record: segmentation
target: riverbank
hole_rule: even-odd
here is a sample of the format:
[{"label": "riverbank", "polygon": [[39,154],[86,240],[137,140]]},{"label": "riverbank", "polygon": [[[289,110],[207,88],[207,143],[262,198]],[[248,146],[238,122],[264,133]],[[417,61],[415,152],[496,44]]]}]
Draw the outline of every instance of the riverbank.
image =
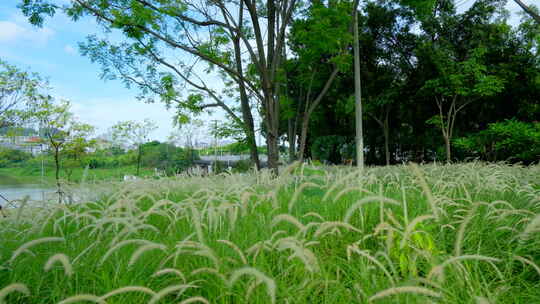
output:
[{"label": "riverbank", "polygon": [[17,172],[15,172],[11,170],[7,170],[6,168],[0,168],[0,185],[18,185],[31,183],[35,183],[39,181],[40,180],[35,178],[37,177],[26,175],[21,175],[13,174]]},{"label": "riverbank", "polygon": [[[123,166],[125,167],[90,169],[86,170],[83,168],[76,168],[68,172],[63,170],[60,175],[61,179],[69,182],[76,183],[83,181],[91,182],[112,180],[117,181],[122,180],[124,175],[135,175],[136,171],[136,166]],[[51,186],[55,184],[54,168],[46,168],[43,177],[41,175],[41,171],[22,167],[16,167],[12,168],[0,168],[0,185],[9,185],[38,184],[46,186]],[[140,176],[152,176],[155,172],[151,169],[147,168],[141,168],[140,172]]]},{"label": "riverbank", "polygon": [[[54,188],[48,187],[44,187],[38,184],[20,184],[18,185],[0,185],[0,193],[2,197],[10,201],[18,200],[22,199],[27,196],[32,200],[43,200],[45,196],[50,193],[54,192]],[[5,205],[5,201],[0,199],[0,205]]]}]

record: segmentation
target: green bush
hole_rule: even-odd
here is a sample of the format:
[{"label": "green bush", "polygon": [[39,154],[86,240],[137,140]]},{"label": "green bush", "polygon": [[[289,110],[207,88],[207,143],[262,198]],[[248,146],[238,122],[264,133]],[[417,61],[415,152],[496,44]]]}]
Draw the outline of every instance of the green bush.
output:
[{"label": "green bush", "polygon": [[249,160],[240,160],[235,163],[232,168],[233,168],[233,172],[240,173],[242,173],[250,171],[253,167],[254,163]]},{"label": "green bush", "polygon": [[[199,158],[197,151],[192,149],[184,149],[167,143],[151,142],[143,146],[142,162],[142,166],[150,168],[156,168],[165,171],[167,175],[171,175],[182,172],[191,166],[194,160],[200,159]],[[134,158],[134,163],[137,161]]]},{"label": "green bush", "polygon": [[461,152],[468,153],[468,156],[476,157],[488,161],[499,161],[503,160],[511,162],[522,162],[528,164],[540,160],[540,123],[537,122],[529,123],[512,119],[490,124],[487,129],[468,136],[456,139],[452,144]]},{"label": "green bush", "polygon": [[228,166],[226,162],[220,161],[216,161],[212,162],[212,173],[217,174],[228,172]]},{"label": "green bush", "polygon": [[338,164],[343,162],[343,160],[349,158],[349,155],[354,153],[354,145],[349,144],[347,137],[343,136],[335,135],[328,136],[319,137],[315,139],[311,147],[312,159],[317,160],[334,164]]},{"label": "green bush", "polygon": [[240,154],[249,153],[249,146],[244,142],[235,142],[225,147],[227,148],[226,151],[230,153],[236,154]]},{"label": "green bush", "polygon": [[6,148],[0,148],[0,166],[1,168],[8,167],[20,166],[23,162],[32,158],[32,154],[24,152],[19,150]]},{"label": "green bush", "polygon": [[40,173],[43,164],[45,171],[53,170],[54,166],[54,162],[53,158],[45,154],[42,154],[27,160],[23,163],[21,163],[21,167],[23,167],[26,174],[31,175],[36,175]]},{"label": "green bush", "polygon": [[137,156],[137,155],[134,151],[130,151],[130,152],[119,156],[114,158],[118,163],[119,166],[125,166],[132,165],[136,164]]}]

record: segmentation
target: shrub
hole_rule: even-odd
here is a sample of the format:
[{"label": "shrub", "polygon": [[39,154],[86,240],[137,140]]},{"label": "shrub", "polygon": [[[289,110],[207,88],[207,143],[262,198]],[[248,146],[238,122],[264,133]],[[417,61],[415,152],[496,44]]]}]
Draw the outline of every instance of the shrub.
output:
[{"label": "shrub", "polygon": [[6,148],[0,148],[0,167],[9,167],[18,166],[23,163],[23,162],[32,158],[32,154],[24,152],[19,150]]},{"label": "shrub", "polygon": [[45,154],[43,154],[27,160],[23,163],[21,163],[21,167],[25,168],[24,169],[25,174],[32,175],[37,174],[41,172],[42,165],[42,163],[46,171],[48,171],[54,168],[54,160],[49,156]]},{"label": "shrub", "polygon": [[214,161],[212,164],[212,170],[214,174],[218,174],[222,173],[227,172],[228,168],[228,166],[226,162],[220,161]]},{"label": "shrub", "polygon": [[512,119],[490,124],[487,129],[465,137],[456,139],[453,144],[459,150],[467,153],[471,156],[490,161],[506,160],[512,162],[518,162],[531,163],[540,160],[540,123],[537,122],[529,123]]},{"label": "shrub", "polygon": [[233,172],[235,172],[242,173],[247,172],[252,168],[254,164],[249,160],[240,160],[233,165]]},{"label": "shrub", "polygon": [[[347,137],[343,136],[335,135],[331,135],[329,136],[325,136],[319,137],[315,139],[311,147],[312,156],[314,160],[318,160],[329,163],[336,164],[341,163],[345,159],[349,157],[347,155],[354,153],[354,145],[351,146],[348,142]],[[353,152],[351,153],[351,149]]]}]

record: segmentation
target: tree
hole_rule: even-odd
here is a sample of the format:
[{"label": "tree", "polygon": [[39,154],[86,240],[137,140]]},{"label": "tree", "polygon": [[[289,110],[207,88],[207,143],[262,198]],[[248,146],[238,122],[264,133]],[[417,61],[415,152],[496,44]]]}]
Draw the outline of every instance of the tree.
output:
[{"label": "tree", "polygon": [[200,119],[191,119],[188,123],[177,125],[177,129],[176,129],[169,135],[168,140],[171,143],[185,148],[194,149],[197,145],[200,139],[205,133],[205,123]]},{"label": "tree", "polygon": [[[94,131],[94,128],[88,125],[87,126],[87,130],[84,132],[79,132],[67,142],[64,145],[63,152],[62,152],[64,159],[64,164],[63,166],[67,176],[68,181],[71,179],[74,169],[84,167],[85,158],[88,154],[89,150],[95,147],[96,143],[96,139],[90,139],[89,137],[90,133]],[[77,128],[81,129],[82,125]]]},{"label": "tree", "polygon": [[[435,128],[425,122],[438,115],[435,90],[426,88],[426,83],[441,76],[439,66],[450,65],[470,59],[474,49],[483,48],[486,52],[478,58],[482,75],[490,77],[481,81],[495,79],[504,84],[500,92],[464,97],[458,103],[471,100],[456,116],[452,133],[452,138],[484,129],[489,123],[514,116],[524,121],[538,120],[538,76],[537,35],[536,26],[521,24],[518,33],[507,24],[502,2],[479,1],[470,9],[458,15],[450,5],[444,6],[441,0],[437,11],[427,10],[423,20],[415,15],[416,11],[391,1],[368,3],[364,8],[359,27],[361,47],[362,96],[365,128],[371,131],[365,134],[366,163],[382,164],[394,161],[428,161],[434,159],[441,147],[443,158],[446,150],[439,122]],[[344,137],[347,144],[354,139],[354,81],[352,72],[339,74],[317,109],[313,112],[309,128],[308,149],[313,149],[315,141],[320,148],[321,137],[338,138]],[[304,108],[298,100],[303,100],[307,90],[298,74],[298,68],[287,69],[289,99],[282,109],[291,117],[300,116]],[[319,68],[312,86],[316,92],[332,70]],[[431,43],[438,43],[434,46],[447,51],[448,58],[438,57],[431,49]],[[443,116],[447,117],[450,103],[445,103]],[[292,57],[287,64],[297,64],[297,58]],[[472,88],[471,83],[467,82],[466,87]],[[463,72],[463,67],[454,70]],[[462,153],[452,157],[463,157]]]},{"label": "tree", "polygon": [[458,139],[454,142],[456,147],[484,160],[491,161],[517,161],[529,164],[536,162],[540,159],[540,122],[528,123],[513,119],[489,124],[487,129],[481,131]]},{"label": "tree", "polygon": [[39,98],[40,90],[47,87],[47,83],[38,75],[22,71],[15,66],[9,64],[4,61],[0,60],[0,129],[8,127],[13,127],[27,117],[29,108],[34,101]]},{"label": "tree", "polygon": [[244,132],[242,132],[242,127],[234,123],[234,121],[215,121],[215,123],[210,125],[210,135],[215,138],[223,139],[230,138],[234,139],[236,142],[240,143],[247,144],[247,139]]},{"label": "tree", "polygon": [[171,144],[179,146],[184,148],[184,153],[187,154],[186,157],[190,162],[190,165],[198,156],[195,150],[199,143],[200,138],[205,134],[205,125],[203,120],[197,119],[192,119],[188,123],[177,125],[178,129],[174,131],[169,135],[168,140]]},{"label": "tree", "polygon": [[[253,159],[258,158],[254,137],[256,127],[253,121],[254,110],[262,117],[261,129],[270,148],[287,134],[291,157],[298,153],[296,146],[304,146],[303,155],[325,155],[312,147],[323,149],[325,145],[350,147],[354,137],[354,74],[352,70],[352,31],[343,30],[350,21],[350,1],[293,1],[218,0],[214,1],[159,0],[55,0],[65,7],[48,5],[52,0],[21,0],[24,12],[38,25],[43,17],[61,9],[75,18],[90,15],[95,16],[106,31],[113,31],[114,42],[95,35],[82,45],[81,51],[102,66],[105,78],[118,78],[139,89],[145,101],[160,101],[177,110],[178,122],[186,123],[204,111],[222,108],[227,114],[227,127],[247,142]],[[540,77],[538,25],[528,14],[517,28],[507,23],[506,0],[475,0],[471,9],[458,13],[462,1],[442,0],[387,0],[365,2],[359,21],[360,62],[361,66],[363,119],[366,165],[408,161],[430,161],[446,154],[452,159],[464,159],[462,151],[451,152],[455,139],[487,130],[490,124],[513,118],[526,123],[540,120],[538,97]],[[270,149],[270,166],[276,166],[277,154]],[[338,147],[331,157],[337,162],[343,147]]]},{"label": "tree", "polygon": [[136,175],[139,175],[140,171],[141,159],[143,151],[142,145],[150,141],[150,134],[157,129],[157,125],[152,121],[146,118],[143,122],[131,121],[123,121],[118,123],[111,127],[111,131],[113,139],[128,148],[133,148],[137,149],[137,164]]},{"label": "tree", "polygon": [[354,21],[354,64],[355,86],[355,109],[356,141],[356,159],[358,168],[362,170],[364,169],[364,149],[363,128],[362,122],[363,118],[362,111],[361,88],[360,51],[359,41],[358,24],[358,14],[355,10]]},{"label": "tree", "polygon": [[142,149],[145,153],[142,157],[141,164],[161,170],[167,175],[177,174],[191,166],[194,160],[198,159],[198,155],[192,150],[188,148],[183,149],[172,144],[168,143],[161,143],[158,141],[151,141],[142,145]]},{"label": "tree", "polygon": [[417,35],[411,32],[416,20],[412,18],[410,10],[404,7],[393,5],[390,1],[380,3],[369,3],[365,8],[366,15],[360,25],[362,32],[360,38],[362,42],[362,62],[364,79],[369,78],[369,81],[365,81],[362,87],[363,107],[367,116],[373,119],[383,133],[385,164],[390,165],[391,159],[390,136],[397,131],[390,126],[397,126],[398,117],[392,115],[404,101],[403,96],[403,90],[409,80],[415,68],[414,62],[415,60],[413,51],[417,44]]},{"label": "tree", "polygon": [[[128,83],[138,86],[145,93],[153,93],[167,103],[175,102],[179,109],[191,112],[219,106],[243,126],[250,143],[251,154],[257,164],[258,160],[250,99],[254,98],[264,120],[268,147],[269,167],[277,172],[279,155],[278,151],[279,119],[280,107],[278,92],[282,82],[281,74],[287,30],[299,1],[295,0],[268,0],[264,2],[252,0],[231,1],[219,0],[215,1],[155,0],[75,0],[63,6],[46,1],[23,0],[21,6],[23,13],[29,17],[30,22],[41,26],[46,15],[52,16],[58,10],[62,10],[75,20],[85,15],[93,15],[106,30],[119,29],[127,39],[125,43],[117,45],[96,37],[83,46],[83,52],[103,65],[105,74],[118,76]],[[242,117],[238,117],[228,104],[196,74],[192,62],[203,62],[207,64],[206,72],[213,71],[237,85]],[[198,91],[185,99],[180,99],[180,82]],[[173,58],[186,59],[179,62]]]},{"label": "tree", "polygon": [[[305,15],[305,19],[297,19],[293,24],[291,31],[289,44],[293,53],[296,57],[289,65],[289,71],[293,75],[292,79],[299,84],[300,88],[291,87],[293,93],[288,95],[284,103],[285,116],[288,120],[288,132],[290,152],[291,156],[295,153],[297,126],[300,125],[300,132],[298,152],[297,158],[302,161],[305,154],[310,120],[314,112],[327,94],[340,71],[347,71],[351,65],[352,59],[349,52],[350,45],[353,40],[352,33],[353,25],[351,15],[356,13],[359,0],[353,2],[319,1],[312,2]],[[289,157],[293,160],[296,157]],[[296,98],[295,102],[292,98]]]},{"label": "tree", "polygon": [[[412,8],[416,11],[418,17],[421,19],[431,14],[436,11],[439,6],[448,5],[449,1],[425,0],[399,0],[398,2],[403,5],[408,6]],[[536,21],[536,23],[540,24],[540,16],[534,6],[530,6],[526,4],[520,0],[513,0],[523,11]]]},{"label": "tree", "polygon": [[[425,82],[422,90],[434,98],[438,113],[426,122],[440,128],[444,141],[447,161],[451,162],[451,141],[453,137],[456,120],[461,111],[470,104],[483,98],[493,96],[504,89],[504,80],[494,71],[490,71],[487,67],[487,47],[481,42],[486,31],[496,29],[497,24],[490,24],[490,20],[497,11],[497,4],[490,1],[477,1],[468,11],[461,15],[455,15],[451,7],[439,17],[432,18],[430,26],[426,26],[427,41],[422,47],[423,57],[433,69],[434,73],[433,77]],[[462,28],[463,24],[469,25],[465,32]]]},{"label": "tree", "polygon": [[65,100],[57,102],[50,96],[45,96],[36,102],[31,111],[31,116],[39,125],[40,129],[51,148],[54,157],[55,169],[55,177],[59,199],[59,203],[63,202],[64,193],[62,189],[60,180],[61,158],[64,152],[77,148],[79,151],[73,153],[80,154],[88,145],[87,141],[89,137],[94,131],[94,127],[88,124],[78,122],[70,111],[70,102]]}]

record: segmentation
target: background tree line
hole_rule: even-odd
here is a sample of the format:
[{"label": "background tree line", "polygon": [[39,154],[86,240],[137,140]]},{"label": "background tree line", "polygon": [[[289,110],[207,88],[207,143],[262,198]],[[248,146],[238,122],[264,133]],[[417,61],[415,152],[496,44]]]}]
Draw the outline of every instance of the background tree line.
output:
[{"label": "background tree line", "polygon": [[[538,59],[539,29],[537,8],[516,1],[525,11],[518,26],[510,26],[504,0],[476,0],[469,9],[463,10],[463,1],[442,0],[326,1],[276,0],[259,1],[247,0],[188,1],[178,0],[75,0],[67,4],[61,1],[21,0],[20,8],[33,24],[42,25],[47,17],[62,11],[76,21],[84,17],[95,18],[105,31],[117,31],[125,38],[120,42],[108,40],[106,35],[89,37],[81,46],[82,53],[103,67],[103,77],[107,79],[119,78],[128,86],[136,87],[145,101],[160,100],[177,111],[180,124],[211,108],[221,108],[244,136],[255,165],[260,167],[253,116],[260,115],[267,146],[269,167],[277,171],[280,144],[288,141],[290,160],[310,157],[338,164],[354,156],[354,118],[352,56],[352,18],[358,11],[361,54],[362,99],[364,104],[365,148],[367,164],[389,164],[403,161],[460,160],[472,157],[490,160],[508,160],[530,162],[538,160],[540,63]],[[210,83],[207,74],[217,76],[225,86],[220,90]]]},{"label": "background tree line", "polygon": [[[405,161],[462,160],[473,158],[494,161],[506,160],[511,161],[533,162],[540,159],[540,63],[539,59],[540,25],[524,14],[519,25],[512,27],[508,22],[508,13],[504,8],[506,1],[476,1],[469,9],[459,13],[455,1],[435,1],[426,14],[418,4],[406,5],[390,1],[373,1],[365,4],[361,11],[359,28],[361,53],[362,98],[364,109],[364,140],[366,144],[366,161],[372,164],[390,164]],[[287,102],[283,109],[281,134],[293,142],[304,135],[298,130],[309,131],[304,148],[301,140],[299,145],[291,145],[291,155],[310,157],[338,164],[354,156],[354,75],[351,64],[338,66],[336,53],[329,48],[336,33],[310,34],[325,30],[328,21],[321,17],[321,10],[332,20],[332,10],[340,17],[334,2],[313,2],[304,18],[293,22],[289,43],[293,54],[286,64],[288,81]],[[303,115],[310,106],[310,95],[324,89],[325,82],[333,77],[334,81],[310,117]],[[428,7],[428,0],[419,3]]]},{"label": "background tree line", "polygon": [[[34,177],[30,182],[36,182],[43,173],[48,181],[54,181],[59,194],[62,194],[62,180],[79,181],[86,170],[101,169],[102,176],[98,178],[121,177],[126,174],[144,174],[154,174],[156,169],[163,175],[172,175],[187,170],[199,156],[192,145],[178,146],[173,139],[168,142],[151,141],[150,135],[156,128],[155,122],[149,120],[139,121],[121,121],[110,128],[107,133],[99,137],[95,137],[95,127],[78,120],[71,110],[71,103],[66,100],[60,100],[49,94],[51,89],[46,79],[34,73],[26,72],[13,65],[0,61],[0,171],[0,176],[8,175]],[[194,136],[185,127],[175,136]],[[116,176],[109,176],[109,169],[121,169]]]}]

